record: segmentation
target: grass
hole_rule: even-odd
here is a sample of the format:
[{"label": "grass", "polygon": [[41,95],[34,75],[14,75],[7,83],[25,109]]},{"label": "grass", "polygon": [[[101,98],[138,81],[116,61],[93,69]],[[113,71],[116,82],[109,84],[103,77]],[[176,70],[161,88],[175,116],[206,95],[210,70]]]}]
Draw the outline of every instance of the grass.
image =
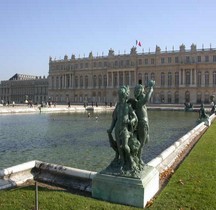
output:
[{"label": "grass", "polygon": [[216,129],[216,122],[214,122],[207,131],[201,138],[194,148],[188,156],[174,174],[167,185],[155,200],[152,206],[148,209],[153,209],[188,210],[211,210],[216,209],[216,198],[215,194],[216,190]]},{"label": "grass", "polygon": [[[165,188],[160,193],[148,209],[153,210],[216,210],[216,200],[215,198],[216,186],[216,123],[215,121],[201,138],[194,148],[174,174]],[[93,198],[73,194],[66,191],[50,189],[43,187],[39,187],[39,209],[42,210],[118,210],[137,210],[138,208],[114,204],[97,200]],[[29,187],[0,191],[0,210],[34,210],[35,190],[34,186],[27,186]]]},{"label": "grass", "polygon": [[[39,205],[39,210],[111,210],[109,209],[116,210],[137,210],[137,208],[122,205],[114,204],[107,202],[100,201],[92,198],[78,195],[66,191],[60,190],[48,189],[45,187],[38,187]],[[34,210],[35,204],[35,186],[27,186],[29,187],[19,188],[8,190],[0,191],[0,210]]]}]

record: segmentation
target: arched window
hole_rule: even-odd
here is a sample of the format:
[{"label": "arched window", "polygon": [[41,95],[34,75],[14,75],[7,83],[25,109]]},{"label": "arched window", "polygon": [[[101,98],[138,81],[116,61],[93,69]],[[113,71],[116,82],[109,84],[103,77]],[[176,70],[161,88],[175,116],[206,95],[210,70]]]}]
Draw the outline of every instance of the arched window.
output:
[{"label": "arched window", "polygon": [[52,77],[51,82],[51,87],[53,90],[54,86],[54,77]]},{"label": "arched window", "polygon": [[93,77],[93,87],[95,88],[97,85],[97,76],[95,74]]},{"label": "arched window", "polygon": [[101,92],[99,91],[98,93],[97,102],[101,102]]},{"label": "arched window", "polygon": [[123,84],[123,72],[119,72],[119,85],[122,86]]},{"label": "arched window", "polygon": [[214,71],[213,74],[213,86],[216,86],[216,71]]},{"label": "arched window", "polygon": [[148,83],[148,79],[149,81],[148,77],[148,73],[145,73],[144,76],[144,85],[147,85]]},{"label": "arched window", "polygon": [[84,94],[80,93],[79,98],[79,102],[83,102],[83,95]]},{"label": "arched window", "polygon": [[80,76],[80,88],[83,88],[83,76]]},{"label": "arched window", "polygon": [[179,85],[179,72],[175,72],[175,86],[178,87]]},{"label": "arched window", "polygon": [[206,92],[205,94],[204,103],[210,103],[210,96],[209,92]]},{"label": "arched window", "polygon": [[190,93],[191,92],[187,91],[185,93],[185,102],[190,102]]},{"label": "arched window", "polygon": [[167,102],[170,103],[172,103],[172,96],[171,92],[168,92],[167,98]]},{"label": "arched window", "polygon": [[68,74],[66,77],[66,87],[69,88],[70,86],[70,76]]},{"label": "arched window", "polygon": [[86,74],[85,79],[85,88],[88,88],[88,76]]},{"label": "arched window", "polygon": [[58,90],[59,86],[59,77],[56,77],[56,87]]},{"label": "arched window", "polygon": [[142,73],[139,73],[138,76],[138,83],[141,84],[142,84]]},{"label": "arched window", "polygon": [[202,96],[201,92],[198,92],[197,95],[197,103],[202,103]]},{"label": "arched window", "polygon": [[107,76],[105,74],[103,77],[103,83],[104,87],[107,87]]},{"label": "arched window", "polygon": [[63,85],[63,79],[61,75],[60,80],[60,89],[62,89]]},{"label": "arched window", "polygon": [[92,93],[92,102],[95,102],[96,96],[96,92],[94,90]]},{"label": "arched window", "polygon": [[[170,72],[168,72],[168,87],[171,87],[172,85],[172,73]],[[169,102],[168,101],[168,103],[169,103]]]},{"label": "arched window", "polygon": [[201,71],[199,71],[197,75],[197,86],[200,87],[201,87],[201,83],[202,83],[201,79],[202,75],[201,76]]},{"label": "arched window", "polygon": [[160,103],[165,103],[165,96],[163,90],[160,94]]},{"label": "arched window", "polygon": [[129,85],[129,72],[125,72],[125,85]]},{"label": "arched window", "polygon": [[114,72],[114,87],[117,87],[118,83],[118,81],[117,72]]},{"label": "arched window", "polygon": [[100,89],[102,85],[102,76],[100,74],[98,77],[98,85]]},{"label": "arched window", "polygon": [[78,76],[75,76],[75,88],[78,88]]},{"label": "arched window", "polygon": [[110,71],[108,74],[108,86],[111,87],[112,85],[112,73]]},{"label": "arched window", "polygon": [[155,73],[151,73],[151,80],[154,80],[155,82]]},{"label": "arched window", "polygon": [[205,73],[205,86],[208,87],[209,85],[209,72],[207,70]]},{"label": "arched window", "polygon": [[191,77],[190,70],[187,70],[185,76],[185,85],[188,86],[190,85],[190,81]]},{"label": "arched window", "polygon": [[175,103],[179,103],[179,92],[177,90],[175,93]]},{"label": "arched window", "polygon": [[165,73],[163,71],[161,74],[161,86],[165,86]]},{"label": "arched window", "polygon": [[113,95],[112,93],[113,97],[117,97],[117,92],[115,91],[113,91]]}]

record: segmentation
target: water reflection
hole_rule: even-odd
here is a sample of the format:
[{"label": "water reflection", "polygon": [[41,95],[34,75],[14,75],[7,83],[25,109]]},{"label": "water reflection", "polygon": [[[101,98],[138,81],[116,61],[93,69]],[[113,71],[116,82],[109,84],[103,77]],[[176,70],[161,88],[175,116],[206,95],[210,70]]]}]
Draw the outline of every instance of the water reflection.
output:
[{"label": "water reflection", "polygon": [[[79,114],[77,113],[45,114],[6,115],[0,115],[0,168],[4,168],[24,162],[32,160],[39,160],[89,170],[98,171],[104,168],[114,157],[114,153],[110,147],[106,131],[109,127],[111,122],[111,113],[92,113],[89,119],[86,113]],[[193,113],[165,111],[149,111],[150,135],[150,141],[145,149],[143,158],[146,163],[159,154],[176,140],[196,125],[197,113]]]}]

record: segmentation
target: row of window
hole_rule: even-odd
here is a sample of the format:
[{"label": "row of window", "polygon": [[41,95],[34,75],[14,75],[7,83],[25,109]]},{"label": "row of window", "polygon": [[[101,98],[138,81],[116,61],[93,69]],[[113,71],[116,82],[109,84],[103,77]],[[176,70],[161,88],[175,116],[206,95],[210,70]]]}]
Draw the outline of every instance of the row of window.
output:
[{"label": "row of window", "polygon": [[[179,103],[179,93],[177,90],[174,94],[174,95],[170,92],[168,92],[166,96],[168,97],[165,97],[165,93],[163,92],[162,91],[159,95],[159,98],[155,99],[154,97],[154,102],[159,103]],[[205,103],[210,103],[210,95],[207,91],[202,97],[202,93],[200,92],[198,92],[196,96],[196,103],[200,103],[204,102]],[[191,100],[191,94],[188,90],[187,92],[186,90],[184,99],[186,102],[190,102]]]},{"label": "row of window", "polygon": [[[194,71],[192,71],[188,70],[190,71],[185,71],[184,79],[183,77],[183,72],[181,72],[181,81],[180,79],[179,72],[175,72],[174,75],[172,72],[168,72],[167,75],[167,86],[169,87],[173,86],[173,82],[175,83],[174,84],[174,86],[179,86],[180,82],[181,84],[190,85],[194,85],[195,83],[199,88],[202,84],[207,87],[210,85],[210,77],[212,77],[212,83],[215,87],[216,83],[216,71],[215,71],[211,74],[207,71],[205,71],[204,76],[204,81],[202,81],[202,72],[200,71],[197,72],[197,75],[195,76]],[[149,78],[149,74],[145,72],[144,77],[144,84],[147,85],[150,79],[155,80],[155,73],[151,73]],[[161,72],[160,77],[160,84],[163,88],[166,84],[166,74],[163,72]],[[143,81],[143,76],[140,72],[138,75],[138,81]],[[196,83],[195,82],[195,78],[196,76]],[[174,76],[174,81],[173,78]]]},{"label": "row of window", "polygon": [[[179,73],[180,72],[168,72],[167,74],[163,72],[160,73],[160,86],[164,87],[167,85],[168,87],[177,86],[185,84],[186,86],[195,84],[199,87],[203,85],[207,87],[210,85],[210,77],[212,77],[211,85],[216,86],[216,70],[211,75],[207,70],[202,77],[201,71],[197,72],[197,75],[194,74],[194,71],[186,71],[183,77],[183,72]],[[123,85],[133,85],[135,80],[133,72],[125,72],[125,74],[122,72],[117,72],[111,73],[111,71],[108,75],[108,82],[107,79],[107,75],[93,75],[92,80],[92,84],[93,88],[99,87],[107,87],[107,85],[110,87],[115,87]],[[68,88],[74,86],[68,74],[66,77],[66,84],[64,84],[64,77],[55,77],[57,78],[52,77],[52,83],[51,88],[61,88],[65,87]],[[75,88],[89,88],[89,78],[86,74],[86,76],[75,76],[74,85]],[[155,80],[155,73],[138,73],[138,81],[141,81],[145,85],[147,85],[149,80]],[[179,78],[181,73],[181,79]],[[157,83],[159,81],[156,81],[156,85]],[[203,81],[202,79],[203,76]]]},{"label": "row of window", "polygon": [[[31,94],[47,94],[47,87],[41,87],[39,88],[13,88],[11,90],[11,94],[15,95],[19,95],[26,94],[26,95]],[[10,89],[8,88],[2,88],[1,91],[2,95],[8,94],[10,93]]]},{"label": "row of window", "polygon": [[[100,62],[94,62],[91,64],[87,62],[85,63],[66,64],[64,65],[52,65],[50,70],[70,70],[79,69],[98,68],[109,68],[107,67],[114,68],[131,67],[135,66],[135,63],[133,61],[127,60],[117,60],[113,62],[106,62],[108,61]],[[199,56],[195,57],[187,56],[183,58],[183,59],[177,56],[175,57],[161,57],[160,62],[160,64],[170,64],[174,63],[177,64],[181,62],[186,63],[190,63],[209,62],[216,62],[216,55],[214,55],[211,57],[208,55],[204,56]],[[150,65],[148,64],[154,65],[155,63],[155,58],[146,58],[144,59],[138,59],[137,64],[140,65]]]}]

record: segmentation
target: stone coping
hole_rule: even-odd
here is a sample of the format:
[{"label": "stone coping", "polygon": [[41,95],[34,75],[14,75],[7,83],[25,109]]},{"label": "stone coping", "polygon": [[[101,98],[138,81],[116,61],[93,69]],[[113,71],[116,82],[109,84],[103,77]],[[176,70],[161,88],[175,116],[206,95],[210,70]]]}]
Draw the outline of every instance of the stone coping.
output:
[{"label": "stone coping", "polygon": [[[35,160],[27,162],[21,164],[4,169],[0,170],[0,190],[9,188],[17,186],[22,184],[28,180],[39,179],[42,181],[47,181],[55,184],[55,180],[57,185],[59,177],[62,179],[66,178],[70,178],[71,180],[75,179],[88,180],[92,180],[93,178],[97,173],[97,172],[90,171],[58,165]],[[55,177],[50,180],[47,178],[47,174],[49,174],[48,177]]]},{"label": "stone coping", "polygon": [[40,108],[40,106],[38,106],[34,105],[33,107],[29,107],[26,105],[18,105],[13,107],[11,106],[1,106],[0,109],[0,114],[16,114],[21,113],[19,114],[28,113],[51,113],[70,112],[90,112],[88,111],[100,112],[113,111],[114,107],[104,106],[92,107],[88,108],[90,107],[79,106],[71,105],[73,106],[69,107],[65,105],[58,105],[55,107],[52,106],[51,108],[45,107]]}]

